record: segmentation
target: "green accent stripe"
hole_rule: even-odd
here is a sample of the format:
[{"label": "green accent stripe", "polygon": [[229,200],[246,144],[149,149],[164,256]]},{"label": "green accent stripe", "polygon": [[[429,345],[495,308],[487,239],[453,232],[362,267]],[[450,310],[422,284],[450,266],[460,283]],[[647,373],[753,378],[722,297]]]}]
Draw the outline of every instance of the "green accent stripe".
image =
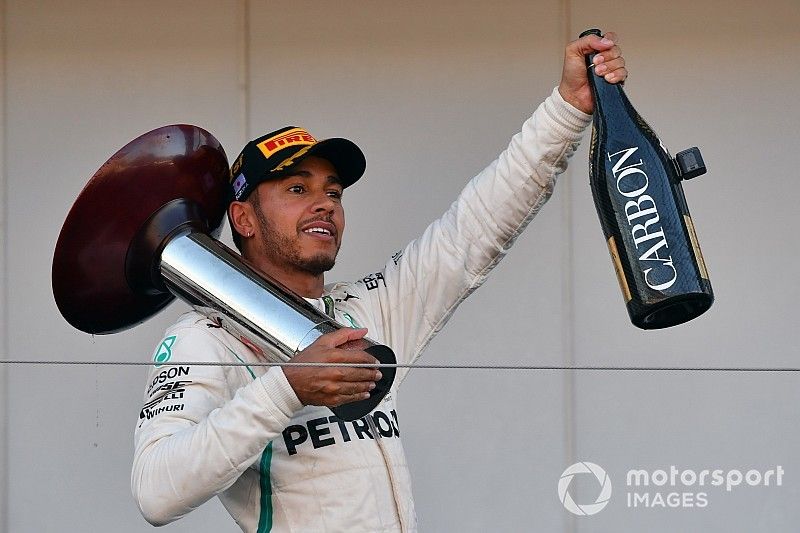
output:
[{"label": "green accent stripe", "polygon": [[359,327],[354,320],[348,313],[344,312],[343,314],[344,318],[348,320],[353,328],[358,329]]},{"label": "green accent stripe", "polygon": [[332,318],[335,318],[334,313],[334,303],[331,297],[329,296],[323,296],[323,301],[325,305],[325,311],[328,316]]},{"label": "green accent stripe", "polygon": [[260,464],[260,486],[261,490],[260,507],[260,515],[257,532],[264,533],[271,532],[273,515],[272,500],[272,495],[270,479],[270,472],[272,452],[272,442],[270,442],[262,454]]},{"label": "green accent stripe", "polygon": [[[270,475],[272,452],[272,442],[270,442],[263,452],[260,461],[260,513],[257,533],[267,533],[271,531],[273,518],[272,496]],[[231,354],[242,363],[246,363],[234,351],[228,348]],[[249,365],[244,366],[255,381],[256,377]]]},{"label": "green accent stripe", "polygon": [[242,363],[246,365],[245,368],[247,369],[251,376],[255,381],[256,377],[250,366],[246,364],[244,360],[243,360],[234,352],[229,347],[228,349],[234,357]]}]

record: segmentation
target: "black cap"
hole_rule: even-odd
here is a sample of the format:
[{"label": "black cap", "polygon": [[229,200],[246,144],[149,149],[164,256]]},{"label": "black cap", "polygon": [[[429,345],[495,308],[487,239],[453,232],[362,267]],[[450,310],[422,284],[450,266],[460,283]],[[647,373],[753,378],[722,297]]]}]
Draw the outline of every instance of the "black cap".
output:
[{"label": "black cap", "polygon": [[584,36],[591,35],[595,35],[599,37],[602,37],[602,33],[600,29],[595,28],[591,28],[586,30],[581,33],[580,32],[579,38],[583,38]]},{"label": "black cap", "polygon": [[366,165],[366,160],[360,148],[353,142],[342,138],[334,138],[318,141],[303,128],[288,126],[250,141],[244,148],[231,167],[231,201],[244,201],[259,183],[267,180],[285,176],[291,168],[305,157],[313,155],[327,159],[335,168],[344,188],[353,184],[363,175]]}]

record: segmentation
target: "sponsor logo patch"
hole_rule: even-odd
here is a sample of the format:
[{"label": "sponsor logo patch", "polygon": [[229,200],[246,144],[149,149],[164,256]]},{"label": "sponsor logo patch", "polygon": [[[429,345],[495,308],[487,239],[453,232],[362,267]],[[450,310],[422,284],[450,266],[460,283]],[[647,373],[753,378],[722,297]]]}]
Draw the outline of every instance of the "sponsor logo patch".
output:
[{"label": "sponsor logo patch", "polygon": [[175,411],[179,411],[183,410],[184,404],[160,406],[161,403],[171,400],[178,400],[183,399],[186,391],[186,385],[191,384],[191,381],[178,381],[162,385],[156,392],[164,392],[162,394],[144,404],[139,416],[140,420],[150,419],[163,412]]},{"label": "sponsor logo patch", "polygon": [[380,272],[377,273],[371,274],[365,277],[359,281],[365,284],[366,288],[369,290],[373,290],[378,288],[381,282],[385,288],[386,284],[383,274]]},{"label": "sponsor logo patch", "polygon": [[177,336],[169,336],[163,340],[157,349],[153,357],[154,367],[158,368],[170,360],[172,354],[171,349],[175,342]]},{"label": "sponsor logo patch", "polygon": [[163,370],[153,378],[152,382],[148,385],[147,393],[150,397],[154,394],[153,390],[159,385],[177,377],[188,376],[190,372],[190,366],[173,366],[164,370]]},{"label": "sponsor logo patch", "polygon": [[305,130],[301,128],[294,128],[263,141],[257,145],[266,158],[271,157],[275,152],[288,147],[300,145],[302,146],[311,145],[317,143],[316,139]]},{"label": "sponsor logo patch", "polygon": [[236,199],[240,198],[242,191],[247,184],[245,176],[243,173],[240,173],[235,180],[232,185]]},{"label": "sponsor logo patch", "polygon": [[347,423],[335,416],[323,417],[309,420],[303,424],[290,425],[283,430],[282,435],[289,456],[291,456],[303,451],[309,451],[332,445],[340,445],[355,440],[382,438],[398,438],[400,434],[396,411],[393,409],[388,413],[378,410],[361,418]]},{"label": "sponsor logo patch", "polygon": [[231,174],[234,175],[238,174],[240,168],[242,163],[242,159],[243,159],[242,155],[240,154],[236,160],[231,168]]},{"label": "sponsor logo patch", "polygon": [[190,379],[185,381],[179,381],[167,382],[162,384],[150,393],[149,396],[151,397],[161,392],[177,391],[182,393],[185,392],[185,387],[193,382]]}]

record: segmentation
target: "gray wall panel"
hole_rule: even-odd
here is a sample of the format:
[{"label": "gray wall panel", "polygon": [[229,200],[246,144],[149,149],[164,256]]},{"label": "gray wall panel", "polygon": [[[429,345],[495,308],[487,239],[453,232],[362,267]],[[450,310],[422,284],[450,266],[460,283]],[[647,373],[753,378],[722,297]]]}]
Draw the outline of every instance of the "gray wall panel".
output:
[{"label": "gray wall panel", "polygon": [[[88,179],[106,158],[134,137],[154,127],[177,122],[195,123],[217,134],[224,143],[240,142],[237,31],[235,3],[226,6],[213,2],[80,2],[7,2],[7,150],[8,188],[8,356],[17,359],[147,360],[167,323],[174,319],[176,307],[141,328],[115,336],[93,338],[72,329],[57,312],[50,288],[50,265],[57,236],[70,205]],[[148,529],[130,495],[129,481],[133,431],[146,375],[143,367],[9,367],[8,441],[9,531],[135,531]],[[216,502],[172,529],[190,531],[203,524],[213,530],[235,529]]]},{"label": "gray wall panel", "polygon": [[[591,199],[585,173],[572,182],[575,228],[576,361],[585,364],[723,366],[798,366],[798,332],[793,315],[799,287],[788,272],[796,259],[796,235],[791,223],[800,191],[792,154],[799,140],[796,128],[800,115],[793,101],[800,77],[787,61],[799,51],[796,38],[800,12],[797,2],[779,1],[735,6],[720,2],[646,3],[618,0],[610,10],[585,1],[573,2],[573,34],[593,25],[621,32],[631,74],[626,93],[673,153],[695,144],[701,147],[710,172],[684,185],[717,298],[710,312],[690,323],[664,331],[642,332],[630,325]],[[792,531],[798,518],[795,504],[799,485],[791,481],[800,464],[796,458],[797,432],[791,429],[797,414],[798,394],[795,374],[680,373],[584,373],[576,381],[577,458],[604,465],[615,484],[613,500],[601,514],[579,521],[579,531],[701,531]],[[729,493],[714,487],[707,491],[709,504],[705,509],[635,509],[627,507],[626,471],[633,468],[770,469],[779,464],[786,470],[783,487],[744,487]],[[649,493],[698,492],[697,488],[650,487]],[[583,495],[590,500],[598,487],[586,486]]]},{"label": "gray wall panel", "polygon": [[[178,304],[147,324],[120,335],[94,338],[71,329],[57,313],[50,290],[50,262],[61,222],[84,183],[109,155],[139,133],[170,122],[191,122],[211,130],[234,158],[244,140],[287,124],[305,126],[318,137],[345,136],[357,141],[368,157],[367,177],[346,194],[348,229],[339,263],[328,279],[351,279],[374,270],[447,207],[466,181],[492,159],[558,81],[564,41],[590,26],[619,30],[632,73],[627,93],[673,151],[697,144],[703,149],[710,173],[685,186],[718,299],[708,315],[673,330],[644,333],[630,326],[588,189],[585,147],[575,156],[554,197],[482,289],[473,294],[428,349],[425,363],[798,365],[792,308],[800,290],[789,276],[796,257],[792,220],[799,191],[791,159],[798,140],[794,89],[800,80],[790,62],[796,53],[800,8],[794,0],[775,0],[733,8],[720,1],[656,4],[619,0],[603,6],[585,1],[423,2],[156,2],[122,3],[0,0],[7,30],[3,79],[5,197],[0,196],[5,273],[4,357],[19,359],[144,360],[182,307]],[[659,374],[416,370],[404,385],[399,417],[413,476],[420,521],[424,531],[698,531],[793,530],[797,485],[796,378],[793,374]],[[147,531],[128,490],[133,431],[146,371],[142,368],[3,366],[7,437],[0,445],[9,455],[0,476],[8,486],[6,514],[0,488],[0,512],[10,531]],[[627,509],[624,473],[630,468],[667,468],[672,464],[685,468],[785,468],[784,486],[710,490],[706,509]],[[576,458],[605,466],[615,486],[611,504],[597,516],[573,519],[557,500],[556,484],[564,468]],[[217,502],[201,507],[165,531],[232,531],[237,529]],[[575,480],[575,498],[593,499],[597,489],[592,479]]]},{"label": "gray wall panel", "polygon": [[[5,154],[5,118],[6,112],[5,79],[6,35],[5,0],[0,0],[0,358],[6,359],[8,355],[6,322],[7,318],[6,277],[6,244],[7,240],[6,221],[6,177]],[[8,499],[7,454],[7,437],[8,431],[7,408],[7,366],[0,363],[0,533],[7,533]]]}]

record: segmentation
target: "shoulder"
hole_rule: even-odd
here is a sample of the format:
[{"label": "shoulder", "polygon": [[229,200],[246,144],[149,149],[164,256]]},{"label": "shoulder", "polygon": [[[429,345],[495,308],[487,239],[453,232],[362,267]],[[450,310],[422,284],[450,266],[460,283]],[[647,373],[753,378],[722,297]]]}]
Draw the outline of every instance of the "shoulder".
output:
[{"label": "shoulder", "polygon": [[325,292],[331,296],[336,301],[347,301],[356,297],[361,298],[367,295],[379,294],[391,284],[396,283],[401,271],[401,267],[404,261],[404,256],[405,250],[400,250],[392,254],[392,255],[380,269],[366,273],[355,280],[350,282],[337,282],[326,285]]},{"label": "shoulder", "polygon": [[224,331],[218,322],[195,311],[190,311],[180,316],[176,322],[167,329],[155,348],[152,359],[155,365],[163,364],[169,361],[218,361],[229,343],[225,337],[230,335]]}]

